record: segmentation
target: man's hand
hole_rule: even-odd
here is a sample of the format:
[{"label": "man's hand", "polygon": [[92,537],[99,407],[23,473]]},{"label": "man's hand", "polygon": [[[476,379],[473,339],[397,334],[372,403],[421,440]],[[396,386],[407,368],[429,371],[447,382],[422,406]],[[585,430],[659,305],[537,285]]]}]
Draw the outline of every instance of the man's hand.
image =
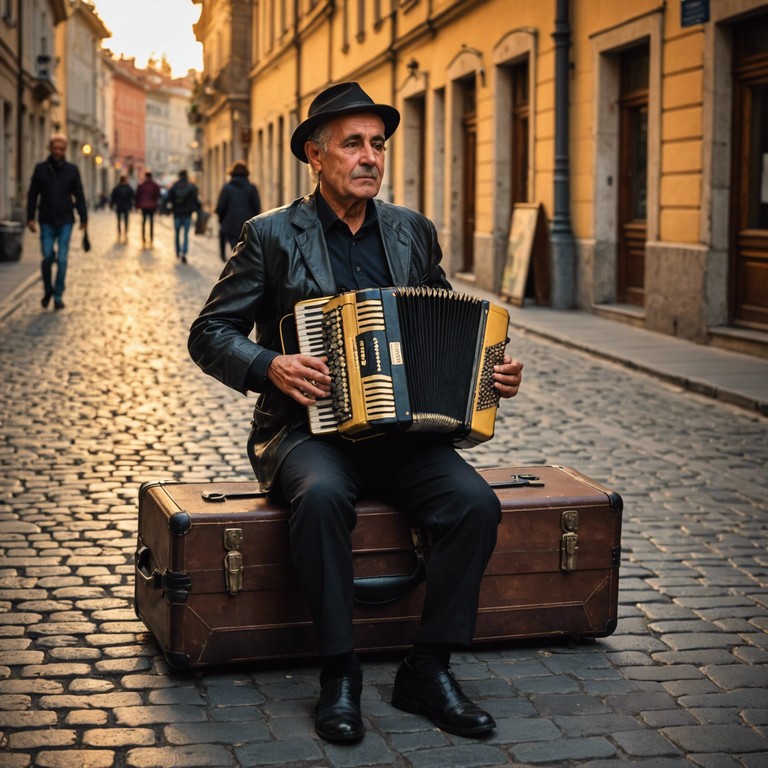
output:
[{"label": "man's hand", "polygon": [[27,223],[27,227],[30,232],[35,233],[37,232],[36,224],[34,220],[28,220]]},{"label": "man's hand", "polygon": [[518,393],[522,380],[522,375],[523,363],[513,359],[505,355],[503,364],[494,367],[494,386],[500,392],[500,396],[504,398],[509,398],[513,397]]},{"label": "man's hand", "polygon": [[273,359],[267,371],[267,377],[276,387],[302,405],[307,406],[315,404],[317,400],[329,395],[331,380],[328,367],[325,363],[326,358],[321,358],[300,354],[280,355]]},{"label": "man's hand", "polygon": [[81,220],[80,225],[79,229],[83,231],[87,229],[87,222],[82,221]]}]

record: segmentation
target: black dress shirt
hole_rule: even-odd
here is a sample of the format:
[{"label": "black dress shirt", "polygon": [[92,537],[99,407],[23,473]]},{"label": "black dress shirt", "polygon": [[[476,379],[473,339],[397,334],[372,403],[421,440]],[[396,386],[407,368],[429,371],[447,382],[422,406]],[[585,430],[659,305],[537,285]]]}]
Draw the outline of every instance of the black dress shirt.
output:
[{"label": "black dress shirt", "polygon": [[376,209],[372,200],[368,201],[363,226],[353,235],[348,225],[333,212],[318,190],[316,195],[318,216],[323,229],[338,293],[366,288],[391,286],[392,280],[381,237]]}]

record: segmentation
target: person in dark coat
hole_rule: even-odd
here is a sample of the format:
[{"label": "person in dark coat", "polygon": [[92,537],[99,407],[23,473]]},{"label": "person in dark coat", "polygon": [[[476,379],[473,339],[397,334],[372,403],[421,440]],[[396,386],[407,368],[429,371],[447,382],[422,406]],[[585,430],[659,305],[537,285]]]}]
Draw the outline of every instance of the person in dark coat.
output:
[{"label": "person in dark coat", "polygon": [[179,170],[178,179],[170,189],[165,204],[168,209],[172,211],[174,220],[176,257],[183,263],[187,263],[187,258],[189,239],[189,232],[192,214],[201,210],[201,205],[198,195],[198,189],[196,185],[188,180],[187,170]]},{"label": "person in dark coat", "polygon": [[153,180],[152,173],[147,171],[144,176],[144,181],[138,185],[136,192],[136,208],[140,210],[142,214],[142,241],[143,245],[147,245],[147,239],[146,226],[148,221],[149,236],[148,241],[150,245],[153,243],[154,227],[154,216],[160,203],[161,195],[161,191],[159,185]]},{"label": "person in dark coat", "polygon": [[[484,736],[495,728],[494,718],[466,697],[449,668],[451,650],[468,646],[474,635],[482,576],[495,545],[501,512],[498,497],[476,470],[457,452],[449,434],[395,432],[356,442],[334,434],[313,435],[308,428],[307,407],[330,395],[331,375],[325,358],[282,351],[279,322],[302,300],[373,287],[406,286],[450,289],[434,224],[418,212],[376,199],[384,174],[385,142],[399,124],[399,112],[392,106],[375,103],[356,82],[333,85],[320,93],[310,105],[308,118],[295,129],[290,143],[294,156],[311,167],[319,182],[312,194],[248,220],[217,284],[190,330],[188,346],[192,359],[206,372],[239,392],[259,392],[247,449],[262,490],[289,507],[291,549],[297,576],[314,622],[322,661],[315,729],[320,737],[331,742],[353,742],[365,735],[361,709],[362,673],[355,651],[353,624],[354,589],[351,532],[356,523],[355,502],[364,494],[391,503],[415,525],[426,531],[430,541],[424,608],[411,651],[396,674],[392,699],[395,708],[426,714],[440,729],[463,736]],[[521,386],[522,363],[505,356],[492,375],[500,397],[513,397]],[[451,359],[445,360],[445,377],[453,375]]]},{"label": "person in dark coat", "polygon": [[[61,133],[52,135],[49,145],[50,153],[47,159],[35,166],[29,187],[27,203],[27,227],[32,233],[36,233],[35,214],[37,209],[40,226],[42,257],[42,274],[44,293],[41,303],[45,309],[53,296],[55,309],[64,309],[63,296],[65,285],[69,248],[74,221],[74,209],[78,213],[81,231],[86,231],[88,216],[81,178],[77,166],[64,160],[69,139]],[[54,261],[57,265],[56,282],[52,284],[52,270]]]},{"label": "person in dark coat", "polygon": [[237,161],[229,168],[230,181],[222,187],[216,206],[216,213],[219,218],[222,248],[220,253],[222,260],[226,260],[222,241],[228,243],[231,249],[236,244],[245,222],[261,212],[260,196],[257,187],[248,180],[249,172],[246,164],[242,161]]},{"label": "person in dark coat", "polygon": [[135,198],[135,194],[132,188],[128,183],[127,176],[121,175],[118,185],[113,188],[110,198],[110,206],[115,210],[117,218],[117,224],[118,242],[122,239],[127,243],[129,214],[134,205]]}]

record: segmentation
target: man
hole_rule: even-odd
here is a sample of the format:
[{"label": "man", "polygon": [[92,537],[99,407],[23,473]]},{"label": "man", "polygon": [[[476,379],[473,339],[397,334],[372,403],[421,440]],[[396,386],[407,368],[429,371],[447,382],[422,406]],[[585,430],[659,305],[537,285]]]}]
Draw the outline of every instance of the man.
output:
[{"label": "man", "polygon": [[[330,375],[324,359],[280,352],[278,323],[300,300],[365,287],[399,285],[450,286],[440,265],[441,253],[433,224],[419,213],[376,200],[383,176],[385,142],[399,124],[399,113],[392,106],[375,104],[357,83],[341,83],[321,92],[310,105],[308,118],[297,127],[291,139],[292,154],[310,166],[319,179],[315,193],[248,221],[218,284],[191,329],[188,349],[202,369],[236,390],[259,392],[248,450],[262,488],[289,504],[292,558],[316,628],[322,661],[315,729],[327,741],[347,742],[362,738],[364,729],[360,704],[362,677],[352,635],[353,579],[350,533],[355,524],[355,503],[362,493],[387,500],[429,533],[431,544],[424,610],[413,648],[398,670],[391,703],[401,710],[426,713],[441,729],[464,736],[483,736],[495,727],[494,719],[465,696],[449,669],[451,649],[468,647],[474,633],[481,577],[495,544],[500,513],[499,500],[479,474],[462,459],[444,435],[397,433],[357,442],[334,436],[313,436],[308,433],[306,407],[329,394]],[[495,386],[503,397],[515,396],[521,383],[522,364],[507,357],[495,370]],[[248,338],[255,319],[256,342]]]},{"label": "man", "polygon": [[[144,176],[144,181],[138,185],[136,192],[136,206],[142,213],[142,243],[145,247],[148,241],[150,246],[153,244],[154,226],[154,216],[160,203],[161,193],[159,185],[153,180],[152,173],[147,171]],[[148,223],[148,240],[146,229],[147,221]]]},{"label": "man", "polygon": [[[38,219],[40,224],[42,259],[41,265],[44,293],[41,303],[43,307],[47,308],[53,296],[55,310],[62,310],[65,306],[63,300],[69,247],[74,221],[73,208],[77,209],[81,230],[85,231],[87,227],[87,210],[80,175],[77,167],[65,160],[68,141],[64,134],[57,133],[52,136],[49,143],[50,157],[35,166],[28,193],[27,210],[27,227],[32,233],[36,233],[35,213],[39,203]],[[53,262],[57,263],[56,282],[52,282]]]},{"label": "man", "polygon": [[110,205],[115,210],[117,219],[117,229],[118,243],[123,239],[127,244],[129,215],[135,200],[135,194],[127,179],[127,175],[121,175],[118,184],[113,188],[110,198]]},{"label": "man", "polygon": [[176,256],[183,263],[187,263],[187,258],[189,239],[189,231],[192,213],[200,210],[201,206],[198,196],[197,186],[189,181],[187,171],[181,169],[178,174],[178,180],[174,183],[169,191],[166,201],[166,207],[172,210],[174,222]]},{"label": "man", "polygon": [[[246,164],[242,161],[237,161],[229,169],[230,181],[223,186],[220,192],[216,207],[216,213],[219,218],[220,226],[220,234],[225,242],[229,244],[230,249],[234,247],[238,239],[245,221],[261,213],[260,197],[257,187],[248,180],[249,172]],[[222,260],[225,260],[223,244],[220,253]]]}]

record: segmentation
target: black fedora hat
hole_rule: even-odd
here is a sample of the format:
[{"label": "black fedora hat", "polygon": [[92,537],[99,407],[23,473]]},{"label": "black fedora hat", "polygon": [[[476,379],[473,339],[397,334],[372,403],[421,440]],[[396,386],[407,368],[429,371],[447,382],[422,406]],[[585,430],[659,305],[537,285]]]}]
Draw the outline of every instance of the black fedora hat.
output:
[{"label": "black fedora hat", "polygon": [[317,95],[310,105],[307,119],[300,123],[294,131],[290,143],[292,153],[304,163],[308,162],[304,147],[305,143],[316,129],[324,123],[341,115],[365,112],[375,113],[384,121],[385,138],[389,138],[395,131],[400,121],[400,115],[397,109],[389,105],[376,104],[356,82],[346,82],[331,86]]}]

